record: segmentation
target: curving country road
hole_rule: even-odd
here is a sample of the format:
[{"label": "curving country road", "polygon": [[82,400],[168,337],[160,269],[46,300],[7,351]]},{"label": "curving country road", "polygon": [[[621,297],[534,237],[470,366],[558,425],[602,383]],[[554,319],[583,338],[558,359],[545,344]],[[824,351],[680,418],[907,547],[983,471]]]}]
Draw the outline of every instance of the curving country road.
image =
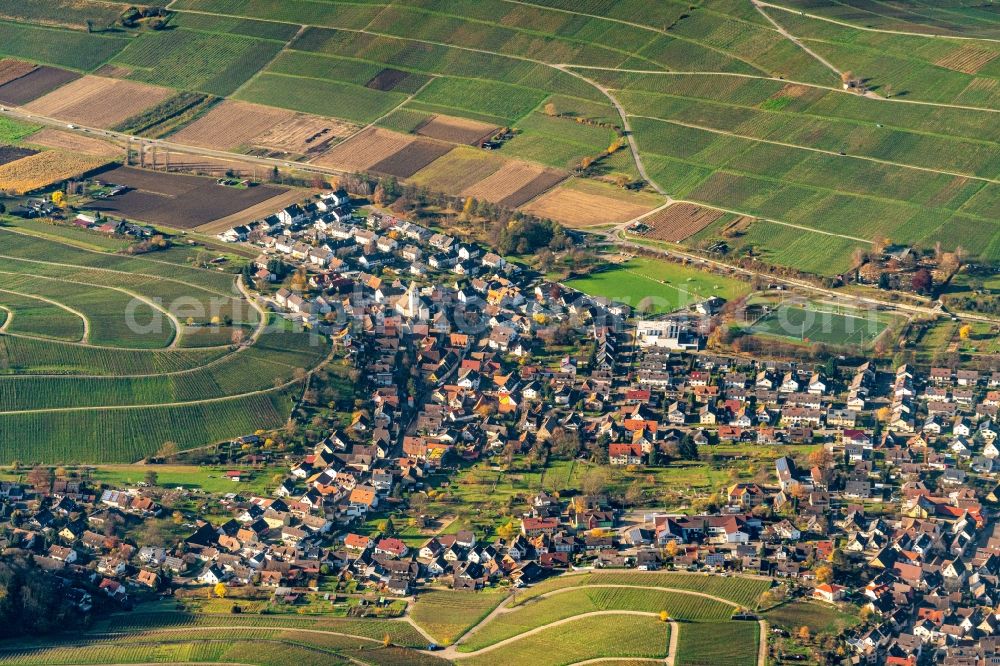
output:
[{"label": "curving country road", "polygon": [[[551,627],[559,626],[581,618],[605,615],[634,615],[652,617],[659,617],[658,613],[624,610],[608,610],[592,611],[572,616],[543,625],[477,650],[466,652],[459,651],[458,646],[485,626],[501,615],[516,611],[522,604],[512,605],[517,597],[510,595],[486,616],[462,635],[451,645],[440,652],[440,656],[457,661],[489,652],[545,630]],[[600,588],[637,589],[669,592],[700,597],[725,604],[735,609],[741,607],[736,602],[703,592],[650,585],[625,585],[605,583],[596,583],[559,588],[531,598],[528,603],[581,589]],[[667,656],[665,660],[652,660],[672,666],[676,658],[679,635],[683,630],[675,620],[669,619],[671,629]],[[759,620],[760,635],[758,653],[758,666],[767,666],[767,628],[764,620]],[[583,664],[604,660],[599,658],[579,662]],[[423,635],[428,636],[417,624],[411,621]]]},{"label": "curving country road", "polygon": [[[82,338],[78,341],[55,340],[60,343],[73,344],[89,346],[90,324],[89,320],[83,313],[60,302],[39,295],[20,292],[8,289],[0,289],[0,293],[6,293],[33,299],[44,302],[59,308],[74,315],[82,320],[83,326]],[[2,308],[8,312],[8,316],[0,330],[0,332],[5,332],[8,325],[10,324],[15,312],[6,307]],[[26,334],[21,334],[5,333],[14,337],[21,337],[42,340],[49,340],[42,336],[34,336]]]}]

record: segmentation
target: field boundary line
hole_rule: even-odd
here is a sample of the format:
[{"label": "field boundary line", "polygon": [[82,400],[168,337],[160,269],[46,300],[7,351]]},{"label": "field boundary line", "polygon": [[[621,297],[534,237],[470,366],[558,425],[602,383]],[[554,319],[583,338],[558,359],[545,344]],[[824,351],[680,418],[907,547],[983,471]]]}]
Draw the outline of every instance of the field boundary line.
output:
[{"label": "field boundary line", "polygon": [[628,113],[619,101],[614,96],[609,89],[577,72],[574,72],[565,65],[550,65],[558,70],[580,79],[597,89],[613,104],[622,121],[622,127],[635,163],[639,175],[652,186],[657,193],[665,197],[667,201],[662,205],[667,206],[675,201],[663,187],[649,177],[641,157],[637,142],[628,119]]},{"label": "field boundary line", "polygon": [[[166,266],[201,272],[215,276],[220,274],[216,271],[153,258],[144,255],[136,257],[82,247],[53,238],[42,236],[12,227],[4,226],[0,228],[0,233],[7,232],[44,240],[85,252],[107,257],[119,257],[125,259],[134,259]],[[69,266],[83,270],[100,270],[131,275],[139,275],[161,280],[174,282],[222,296],[233,296],[208,287],[194,284],[178,278],[140,273],[132,273],[115,269],[43,261],[10,256],[10,258],[18,260]],[[238,156],[237,152],[232,154],[233,158]]]},{"label": "field boundary line", "polygon": [[[287,40],[283,42],[283,46],[264,64],[260,66],[254,74],[246,80],[230,93],[222,98],[224,99],[233,98],[240,91],[250,85],[251,82],[255,81],[284,53],[289,50],[292,43],[301,36],[307,28],[307,24],[300,24],[298,29],[294,35]],[[185,125],[170,132],[171,134],[179,131],[191,123],[185,123]]]},{"label": "field boundary line", "polygon": [[841,87],[830,86],[809,82],[771,76],[766,76],[734,72],[690,71],[683,71],[673,70],[667,71],[609,67],[605,66],[567,64],[562,65],[574,69],[585,69],[649,75],[686,76],[706,76],[735,77],[775,81],[793,85],[816,88],[869,100],[887,102],[947,108],[980,112],[995,113],[1000,113],[1000,109],[940,102],[936,102],[896,97],[887,98],[874,94],[862,96],[845,90]]},{"label": "field boundary line", "polygon": [[[454,645],[440,652],[440,656],[454,660],[460,660],[477,656],[487,652],[491,652],[499,648],[554,627],[590,617],[610,615],[624,615],[650,617],[657,618],[660,614],[651,612],[630,610],[604,610],[602,611],[593,611],[557,620],[503,640],[475,651],[465,652],[458,652]],[[674,628],[674,623],[670,622],[672,633]]]},{"label": "field boundary line", "polygon": [[683,199],[678,199],[677,203],[690,203],[717,209],[725,212],[753,218],[758,221],[762,221],[829,236],[837,237],[870,245],[874,244],[871,240],[814,228],[764,217],[741,211],[721,207],[715,204],[702,201],[698,201]]},{"label": "field boundary line", "polygon": [[826,17],[768,2],[761,0],[754,0],[755,4],[759,4],[763,6],[790,13],[795,13],[805,17],[838,25],[860,31],[916,37],[921,37],[927,39],[951,39],[956,40],[1000,43],[1000,39],[985,37],[974,37],[933,33],[922,33],[918,32],[866,27],[837,19]]},{"label": "field boundary line", "polygon": [[751,0],[751,3],[758,12],[769,22],[776,28],[779,33],[806,53],[839,76],[843,73],[834,65],[807,46],[783,26],[765,12],[761,6],[760,0]]},{"label": "field boundary line", "polygon": [[[83,323],[83,335],[79,341],[65,341],[77,344],[87,344],[90,332],[90,323],[88,318],[83,313],[57,301],[42,296],[20,292],[4,288],[1,288],[0,292],[12,294],[35,299],[44,302],[62,309],[80,318]],[[8,334],[40,340],[44,340],[53,339],[43,336],[34,336],[23,334]],[[5,330],[13,317],[12,311],[5,307],[4,309],[11,313],[0,330],[1,331]],[[57,338],[53,338],[57,341],[64,341]]]},{"label": "field boundary line", "polygon": [[276,627],[245,625],[221,625],[219,626],[197,626],[150,628],[142,628],[135,631],[114,631],[94,633],[90,636],[112,638],[122,636],[134,636],[138,634],[149,633],[155,634],[162,633],[181,633],[186,632],[217,631],[240,630],[238,631],[268,630],[280,632],[297,632],[324,635],[331,635],[342,636],[380,644],[382,640],[349,633],[310,628],[302,628],[290,626],[284,627]]},{"label": "field boundary line", "polygon": [[[410,102],[439,76],[434,74],[428,75],[428,80],[421,85],[416,91],[407,96],[404,100],[394,107],[374,120],[338,141],[336,145],[338,146],[343,144],[369,129],[376,127],[376,123],[386,118],[393,113],[401,109]],[[312,159],[320,158],[321,154]],[[386,8],[390,7],[387,4]]]},{"label": "field boundary line", "polygon": [[[94,411],[169,408],[222,402],[282,391],[296,384],[305,382],[294,377],[285,382],[270,388],[223,396],[187,401],[129,405],[84,406],[70,407],[41,408],[37,409],[0,411],[0,417],[25,414],[60,413],[82,411]],[[307,381],[317,369],[331,361],[337,349],[331,344],[331,350],[319,363],[307,371]]]},{"label": "field boundary line", "polygon": [[[107,289],[120,292],[144,303],[155,310],[167,316],[174,330],[174,334],[171,338],[170,343],[162,348],[166,349],[178,348],[181,334],[181,325],[179,319],[165,308],[151,299],[138,293],[130,291],[124,288],[102,285],[98,285],[88,282],[73,280],[75,284],[85,285],[99,289]],[[64,280],[60,278],[0,270],[0,274],[9,275],[25,276],[29,278],[60,282]],[[89,338],[89,322],[85,327],[85,332]],[[0,258],[16,259],[16,257],[8,257],[0,254]]]},{"label": "field boundary line", "polygon": [[[518,604],[511,605],[516,599],[516,595],[510,595],[479,622],[454,641],[445,651],[453,653],[457,657],[461,655],[471,656],[529,634],[521,634],[498,642],[475,651],[465,652],[458,651],[458,646],[466,639],[494,620],[497,616],[515,612],[519,608],[545,598],[576,590],[598,588],[637,589],[685,594],[709,599],[739,609],[740,605],[736,602],[699,591],[659,586],[604,583],[587,584],[587,583],[555,589],[530,598]],[[564,618],[560,623],[591,614],[641,612],[622,610],[606,610],[604,611],[593,611]],[[598,572],[587,571],[567,575],[568,579],[577,576],[581,578]],[[659,616],[655,612],[648,615]]]},{"label": "field boundary line", "polygon": [[766,620],[762,619],[758,619],[759,633],[757,666],[767,666],[768,656],[768,647],[767,643],[768,633],[768,625]]},{"label": "field boundary line", "polygon": [[676,120],[644,115],[634,114],[631,117],[657,121],[721,135],[734,137],[746,140],[813,152],[838,157],[867,161],[880,164],[959,178],[963,178],[995,184],[1000,184],[1000,179],[991,178],[908,164],[867,156],[851,154],[842,154],[836,151],[745,135],[729,130],[722,130]]},{"label": "field boundary line", "polygon": [[[678,35],[656,27],[619,19],[581,12],[568,9],[549,6],[518,0],[502,0],[503,2],[557,12],[566,13],[573,15],[597,19],[629,26],[648,31],[680,41],[691,43],[705,49],[743,63],[760,72],[766,72],[762,68],[752,62],[736,54],[728,52],[712,45],[686,36]],[[734,21],[750,24],[750,22],[734,17],[728,17]],[[638,50],[635,54],[645,60],[649,59],[638,55]],[[665,69],[667,65],[662,65]]]}]

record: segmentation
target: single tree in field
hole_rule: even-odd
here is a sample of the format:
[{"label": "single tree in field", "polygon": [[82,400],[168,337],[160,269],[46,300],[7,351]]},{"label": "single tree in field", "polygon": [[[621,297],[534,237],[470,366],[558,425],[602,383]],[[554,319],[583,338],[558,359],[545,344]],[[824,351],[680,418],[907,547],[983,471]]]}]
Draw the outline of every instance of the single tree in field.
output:
[{"label": "single tree in field", "polygon": [[558,114],[557,109],[554,103],[549,102],[544,105],[543,109],[545,114],[549,116],[555,116]]},{"label": "single tree in field", "polygon": [[154,487],[158,485],[158,473],[154,470],[149,470],[145,473],[145,477],[144,477],[146,485]]},{"label": "single tree in field", "polygon": [[808,642],[811,637],[811,633],[809,627],[804,625],[798,631],[798,638],[804,642]]},{"label": "single tree in field", "polygon": [[39,492],[49,492],[55,479],[55,475],[52,468],[43,466],[36,466],[29,473],[27,479],[29,484]]},{"label": "single tree in field", "polygon": [[926,294],[931,292],[933,285],[933,279],[930,272],[925,268],[919,268],[913,275],[911,281],[911,285],[915,292]]},{"label": "single tree in field", "polygon": [[971,325],[965,324],[960,327],[959,331],[959,335],[960,339],[965,340],[969,339],[972,330]]},{"label": "single tree in field", "polygon": [[467,197],[464,202],[461,215],[461,220],[468,221],[471,217],[476,206],[475,200],[471,197]]},{"label": "single tree in field", "polygon": [[216,597],[221,598],[226,597],[227,593],[227,588],[225,584],[221,582],[214,584],[213,591]]}]

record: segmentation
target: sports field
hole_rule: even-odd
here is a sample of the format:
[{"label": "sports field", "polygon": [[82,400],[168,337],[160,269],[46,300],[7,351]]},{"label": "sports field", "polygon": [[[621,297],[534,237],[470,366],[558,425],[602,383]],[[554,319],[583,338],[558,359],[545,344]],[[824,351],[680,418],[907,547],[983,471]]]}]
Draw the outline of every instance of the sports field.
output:
[{"label": "sports field", "polygon": [[[4,260],[0,307],[4,315],[0,339],[0,461],[37,460],[52,463],[95,462],[131,462],[155,453],[168,440],[182,449],[216,442],[283,424],[307,374],[327,357],[329,345],[318,337],[292,330],[267,317],[236,286],[237,262],[228,262],[230,273],[197,268],[187,262],[198,249],[180,247],[137,258],[113,253],[118,247],[95,247],[77,229],[60,239],[58,229],[42,223],[7,220],[0,228],[0,255]],[[205,330],[224,329],[225,335],[205,338]],[[234,343],[233,332],[239,328],[242,338]]]},{"label": "sports field", "polygon": [[822,304],[812,306],[802,307],[791,305],[781,305],[754,323],[748,330],[754,334],[788,338],[805,343],[814,343],[818,342],[839,345],[852,345],[867,346],[886,329],[888,323],[886,319],[876,313],[867,314],[854,310],[833,308]]},{"label": "sports field", "polygon": [[701,270],[694,267],[642,257],[637,257],[582,277],[566,281],[567,285],[593,296],[601,296],[628,304],[636,310],[651,313],[665,313],[688,307],[713,296],[730,300],[749,292],[749,284],[735,279]]}]

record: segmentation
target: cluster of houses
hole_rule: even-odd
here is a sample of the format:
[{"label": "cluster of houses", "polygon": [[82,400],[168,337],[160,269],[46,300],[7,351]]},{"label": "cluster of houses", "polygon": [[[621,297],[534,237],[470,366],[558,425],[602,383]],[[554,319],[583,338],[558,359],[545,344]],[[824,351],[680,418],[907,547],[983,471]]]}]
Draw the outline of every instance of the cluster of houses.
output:
[{"label": "cluster of houses", "polygon": [[151,227],[128,221],[123,218],[117,219],[82,212],[77,214],[70,224],[74,227],[110,235],[123,236],[128,236],[138,239],[149,239],[155,234],[155,230]]},{"label": "cluster of houses", "polygon": [[[94,594],[102,595],[103,600],[125,607],[130,605],[130,589],[136,586],[148,589],[159,589],[163,578],[156,567],[150,567],[146,554],[149,548],[140,547],[131,539],[123,538],[130,527],[136,527],[148,519],[162,514],[162,508],[155,500],[137,491],[101,490],[82,480],[56,479],[48,488],[36,489],[22,483],[0,482],[0,511],[7,522],[1,542],[5,553],[28,553],[39,567],[52,573],[62,585],[65,596],[81,613],[89,613],[94,606]],[[177,571],[188,568],[178,557],[176,561]]]},{"label": "cluster of houses", "polygon": [[[522,270],[493,253],[394,216],[355,218],[344,193],[333,192],[219,236],[229,242],[252,242],[262,249],[254,279],[277,312],[332,336],[339,350],[357,369],[359,406],[299,460],[268,497],[227,497],[228,521],[195,521],[181,548],[136,547],[102,534],[102,515],[153,516],[159,509],[139,488],[94,496],[76,528],[47,533],[48,520],[87,491],[51,492],[9,537],[7,547],[27,548],[55,568],[97,560],[96,573],[118,584],[254,584],[282,589],[308,589],[319,573],[343,575],[390,594],[404,595],[427,583],[472,590],[499,583],[521,585],[573,564],[651,569],[670,567],[747,572],[801,584],[818,600],[834,604],[847,600],[869,608],[870,620],[846,638],[860,661],[914,665],[934,657],[947,664],[981,663],[984,636],[995,634],[1000,598],[1000,535],[992,519],[998,504],[1000,373],[950,368],[881,367],[874,362],[818,366],[704,353],[703,326],[672,317],[634,321],[629,306],[585,295]],[[432,535],[419,547],[388,528],[377,533],[361,528],[404,507],[408,492],[427,489],[438,472],[486,459],[504,461],[548,447],[634,472],[722,445],[809,445],[748,480],[737,480],[695,512],[651,514],[622,526],[622,500],[601,494],[533,495],[502,538],[488,543],[471,531]],[[297,271],[298,288],[278,281],[269,268],[277,257]],[[702,319],[717,316],[723,302],[715,297],[691,308]]]}]

